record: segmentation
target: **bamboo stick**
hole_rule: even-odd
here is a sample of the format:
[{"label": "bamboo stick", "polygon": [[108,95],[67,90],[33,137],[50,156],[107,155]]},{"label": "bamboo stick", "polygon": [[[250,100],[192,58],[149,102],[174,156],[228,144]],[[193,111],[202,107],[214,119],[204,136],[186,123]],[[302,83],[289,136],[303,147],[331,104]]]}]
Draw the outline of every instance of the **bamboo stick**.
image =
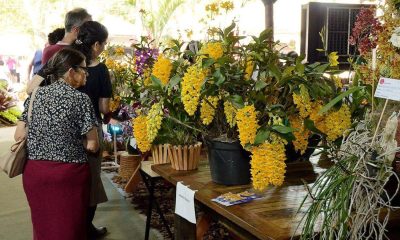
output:
[{"label": "bamboo stick", "polygon": [[183,150],[183,156],[184,170],[188,170],[190,169],[189,166],[189,159],[187,155],[188,151],[187,145],[185,145],[182,150]]},{"label": "bamboo stick", "polygon": [[168,148],[168,146],[169,145],[165,144],[163,146],[163,161],[164,163],[168,163],[168,150],[167,152]]},{"label": "bamboo stick", "polygon": [[179,161],[179,169],[177,170],[182,170],[184,166],[183,164],[182,155],[181,147],[180,144],[177,148],[178,157]]},{"label": "bamboo stick", "polygon": [[159,144],[161,145],[158,145],[158,149],[159,163],[162,164],[164,163],[163,158],[163,151],[162,153],[163,149],[163,145]]},{"label": "bamboo stick", "polygon": [[170,148],[173,158],[174,161],[173,168],[177,170],[179,167],[177,154],[175,150],[175,146],[171,146]]},{"label": "bamboo stick", "polygon": [[193,169],[194,165],[193,150],[193,145],[190,145],[189,148],[189,168],[192,169]]},{"label": "bamboo stick", "polygon": [[173,156],[172,152],[171,147],[172,146],[168,145],[168,154],[170,158],[171,162],[171,166],[174,170],[175,169],[174,165],[175,161],[173,160]]},{"label": "bamboo stick", "polygon": [[154,164],[159,164],[158,155],[157,147],[153,146],[152,149],[153,160]]}]

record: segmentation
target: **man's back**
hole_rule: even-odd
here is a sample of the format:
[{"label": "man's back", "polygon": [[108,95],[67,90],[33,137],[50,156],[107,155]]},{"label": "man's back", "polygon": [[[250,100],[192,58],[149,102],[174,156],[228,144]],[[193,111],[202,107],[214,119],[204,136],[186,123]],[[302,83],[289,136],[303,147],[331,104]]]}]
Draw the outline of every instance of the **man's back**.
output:
[{"label": "man's back", "polygon": [[68,46],[67,44],[61,43],[57,43],[57,44],[46,46],[48,47],[44,48],[42,58],[42,65],[44,65],[53,55],[66,46]]}]

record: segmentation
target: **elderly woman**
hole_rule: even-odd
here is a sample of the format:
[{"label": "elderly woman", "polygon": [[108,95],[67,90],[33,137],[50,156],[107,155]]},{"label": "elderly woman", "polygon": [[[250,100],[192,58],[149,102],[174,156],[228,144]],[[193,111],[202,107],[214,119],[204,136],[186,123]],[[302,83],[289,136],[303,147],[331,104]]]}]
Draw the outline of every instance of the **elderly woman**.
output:
[{"label": "elderly woman", "polygon": [[[86,215],[89,204],[90,172],[87,154],[98,152],[97,122],[91,101],[87,95],[76,89],[86,84],[87,69],[84,55],[76,50],[68,49],[61,49],[50,61],[46,72],[55,80],[53,84],[37,89],[34,98],[31,118],[29,125],[27,136],[28,160],[23,175],[23,185],[31,210],[31,215],[35,240],[73,240],[86,239]],[[16,140],[26,137],[25,126],[28,121],[27,116],[28,103],[30,98],[25,101],[25,108],[15,134]]]}]

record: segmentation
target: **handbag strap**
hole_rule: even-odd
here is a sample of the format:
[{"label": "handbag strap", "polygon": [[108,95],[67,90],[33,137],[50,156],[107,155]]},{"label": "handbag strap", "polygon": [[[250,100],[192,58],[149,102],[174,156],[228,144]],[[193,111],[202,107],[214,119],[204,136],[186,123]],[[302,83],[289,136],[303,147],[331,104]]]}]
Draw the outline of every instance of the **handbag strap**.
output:
[{"label": "handbag strap", "polygon": [[33,103],[35,98],[36,92],[38,89],[38,87],[37,87],[33,90],[29,104],[28,111],[28,124],[29,124],[31,120],[32,114]]}]

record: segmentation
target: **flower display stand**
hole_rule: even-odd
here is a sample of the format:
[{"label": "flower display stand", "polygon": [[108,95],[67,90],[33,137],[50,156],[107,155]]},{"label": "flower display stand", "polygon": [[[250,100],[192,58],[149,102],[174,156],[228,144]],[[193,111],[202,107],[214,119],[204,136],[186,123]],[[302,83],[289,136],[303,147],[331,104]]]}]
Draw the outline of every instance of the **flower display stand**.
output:
[{"label": "flower display stand", "polygon": [[156,145],[152,146],[151,151],[154,164],[163,164],[171,162],[168,156],[168,148],[171,146],[168,144],[159,144],[161,145]]},{"label": "flower display stand", "polygon": [[171,146],[168,148],[169,154],[169,158],[171,162],[172,168],[176,170],[192,170],[197,169],[200,159],[200,157],[202,142],[195,143],[197,144],[187,146],[187,145],[183,146],[179,145],[180,146]]}]

